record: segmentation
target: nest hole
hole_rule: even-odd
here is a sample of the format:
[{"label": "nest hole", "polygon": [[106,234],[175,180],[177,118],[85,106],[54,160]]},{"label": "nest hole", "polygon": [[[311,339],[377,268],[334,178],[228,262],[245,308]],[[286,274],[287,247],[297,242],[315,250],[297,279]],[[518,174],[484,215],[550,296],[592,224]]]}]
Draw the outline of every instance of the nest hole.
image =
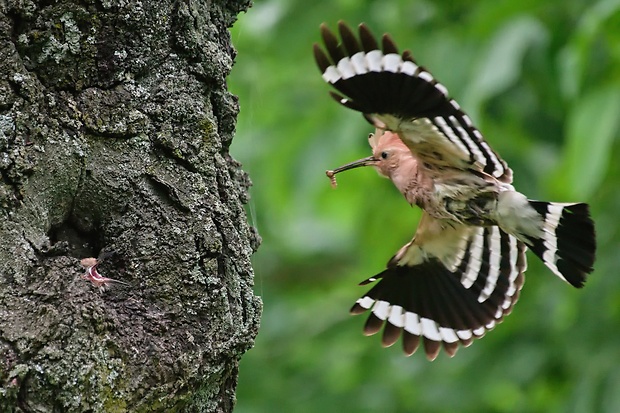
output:
[{"label": "nest hole", "polygon": [[101,251],[104,245],[104,240],[101,231],[95,228],[91,230],[84,230],[77,225],[71,220],[66,220],[60,224],[52,226],[48,232],[48,236],[50,241],[50,250],[72,256],[77,258],[92,257],[97,257]]}]

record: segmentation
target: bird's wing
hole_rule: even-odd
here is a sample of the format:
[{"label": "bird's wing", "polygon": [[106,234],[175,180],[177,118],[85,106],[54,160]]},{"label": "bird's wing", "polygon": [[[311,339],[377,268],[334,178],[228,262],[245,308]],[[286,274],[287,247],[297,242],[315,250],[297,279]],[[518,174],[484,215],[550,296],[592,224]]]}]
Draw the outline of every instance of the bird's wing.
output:
[{"label": "bird's wing", "polygon": [[409,51],[399,54],[398,49],[388,34],[383,35],[381,48],[365,24],[359,25],[359,40],[345,23],[339,21],[340,43],[335,35],[323,23],[321,30],[326,52],[318,44],[314,44],[314,56],[324,79],[345,96],[330,91],[335,99],[344,106],[363,113],[368,120],[379,128],[396,132],[413,153],[429,166],[472,169],[486,173],[505,183],[512,183],[512,171],[507,165],[490,147],[470,119],[448,95],[447,89],[441,84],[424,68],[417,65]]},{"label": "bird's wing", "polygon": [[368,310],[372,311],[363,330],[367,336],[377,333],[385,323],[382,342],[385,347],[395,343],[402,331],[404,352],[409,355],[414,353],[422,340],[427,357],[432,360],[438,355],[442,344],[447,353],[452,357],[460,344],[467,346],[476,338],[481,337],[509,314],[517,300],[524,280],[524,272],[526,268],[525,245],[496,226],[480,227],[447,224],[424,213],[413,240],[400,249],[388,264],[388,268],[379,274],[362,282],[363,285],[380,280],[377,284],[357,301],[351,309],[351,314],[360,314]]}]

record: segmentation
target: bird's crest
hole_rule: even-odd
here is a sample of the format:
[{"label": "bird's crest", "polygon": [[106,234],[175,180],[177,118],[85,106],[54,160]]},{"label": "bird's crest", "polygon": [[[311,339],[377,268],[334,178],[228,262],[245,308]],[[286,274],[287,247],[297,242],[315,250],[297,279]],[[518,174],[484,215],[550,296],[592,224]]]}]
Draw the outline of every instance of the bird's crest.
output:
[{"label": "bird's crest", "polygon": [[380,147],[395,146],[399,146],[404,149],[408,149],[407,147],[396,133],[389,131],[385,131],[381,129],[376,129],[375,133],[369,134],[369,144],[372,150],[375,151],[375,149]]}]

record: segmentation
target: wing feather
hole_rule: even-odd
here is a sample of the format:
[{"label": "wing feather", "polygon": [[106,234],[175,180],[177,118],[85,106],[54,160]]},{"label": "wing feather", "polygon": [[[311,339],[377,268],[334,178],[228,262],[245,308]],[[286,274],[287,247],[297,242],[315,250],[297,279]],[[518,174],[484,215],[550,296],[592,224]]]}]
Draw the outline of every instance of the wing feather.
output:
[{"label": "wing feather", "polygon": [[367,119],[377,127],[396,132],[413,153],[430,168],[446,168],[473,169],[490,175],[505,183],[512,183],[512,172],[505,162],[491,148],[455,100],[450,98],[446,87],[437,81],[429,71],[416,63],[409,51],[399,54],[397,46],[388,34],[382,35],[381,46],[365,24],[359,25],[359,41],[349,27],[342,20],[338,25],[341,42],[323,23],[321,31],[327,53],[323,52],[317,44],[314,48],[315,58],[325,80],[345,96],[337,100],[346,107],[363,113]]},{"label": "wing feather", "polygon": [[366,280],[362,284],[378,281],[370,290],[355,303],[351,310],[352,314],[359,314],[371,310],[364,332],[368,335],[378,333],[385,324],[382,342],[386,346],[394,344],[403,329],[403,350],[408,354],[415,352],[421,339],[428,359],[434,360],[442,346],[450,357],[454,355],[459,345],[469,346],[474,338],[479,338],[492,329],[510,312],[517,299],[524,280],[523,273],[526,269],[525,254],[525,245],[496,226],[485,227],[465,226],[434,219],[424,212],[414,239],[398,251],[388,264],[388,268],[379,274]]}]

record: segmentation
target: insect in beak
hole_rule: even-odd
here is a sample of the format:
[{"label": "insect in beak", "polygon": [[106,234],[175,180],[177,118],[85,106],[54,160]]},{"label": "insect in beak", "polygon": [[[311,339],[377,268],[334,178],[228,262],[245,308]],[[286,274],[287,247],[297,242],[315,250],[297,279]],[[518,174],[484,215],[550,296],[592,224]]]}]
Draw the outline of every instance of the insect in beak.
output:
[{"label": "insect in beak", "polygon": [[341,172],[359,167],[368,166],[374,165],[378,160],[372,156],[370,156],[365,158],[346,164],[337,168],[333,170],[327,170],[326,175],[330,180],[332,188],[336,188],[337,184],[335,176],[336,174]]}]

